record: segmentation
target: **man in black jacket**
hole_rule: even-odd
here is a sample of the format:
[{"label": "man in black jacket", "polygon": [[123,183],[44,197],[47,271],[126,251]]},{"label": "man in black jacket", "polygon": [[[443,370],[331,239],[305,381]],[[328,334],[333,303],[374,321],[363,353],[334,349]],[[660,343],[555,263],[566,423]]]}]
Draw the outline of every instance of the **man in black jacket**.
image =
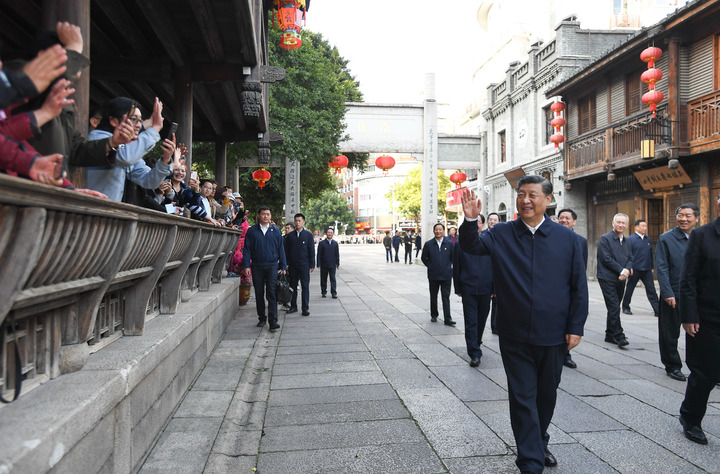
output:
[{"label": "man in black jacket", "polygon": [[310,314],[309,309],[309,288],[310,272],[314,271],[315,265],[315,255],[314,238],[312,234],[304,228],[305,218],[302,213],[298,213],[294,217],[295,230],[289,233],[285,242],[285,250],[288,262],[290,278],[290,286],[293,291],[288,314],[297,312],[297,291],[298,281],[300,281],[302,289],[302,315],[307,316]]},{"label": "man in black jacket", "polygon": [[412,252],[412,246],[413,240],[409,232],[405,232],[405,235],[403,236],[404,250],[404,259],[406,265],[408,262],[411,264],[413,263]]},{"label": "man in black jacket", "polygon": [[450,240],[444,237],[445,229],[443,224],[437,223],[433,228],[435,237],[425,243],[422,251],[421,260],[427,268],[427,275],[429,282],[431,317],[431,322],[436,322],[439,314],[437,302],[437,298],[438,290],[440,290],[442,301],[445,325],[455,326],[456,322],[452,320],[449,300],[452,280],[452,250],[453,246]]},{"label": "man in black jacket", "polygon": [[328,228],[326,232],[326,239],[319,242],[317,252],[317,265],[320,269],[321,274],[320,277],[321,294],[324,299],[327,292],[327,280],[329,275],[331,286],[331,295],[333,299],[337,299],[336,276],[336,269],[340,267],[339,250],[338,243],[333,240],[334,232],[334,228]]},{"label": "man in black jacket", "polygon": [[399,263],[399,248],[402,240],[400,236],[399,231],[395,231],[395,235],[392,238],[392,245],[394,249],[395,253],[395,259],[394,261]]},{"label": "man in black jacket", "polygon": [[[680,282],[680,309],[683,327],[687,334],[686,341],[686,361],[690,371],[684,400],[680,409],[680,420],[687,438],[699,444],[708,444],[700,424],[706,412],[708,399],[711,391],[720,380],[720,290],[720,217],[716,220],[692,231],[688,243]],[[718,214],[720,214],[720,195],[717,199]]]},{"label": "man in black jacket", "polygon": [[632,275],[628,278],[626,290],[622,302],[622,313],[632,315],[630,305],[633,293],[638,281],[642,281],[649,301],[656,317],[659,316],[659,304],[652,273],[653,269],[652,242],[650,238],[647,234],[647,222],[641,218],[635,221],[635,233],[628,237],[628,241],[631,245],[633,256],[633,268]]},{"label": "man in black jacket", "polygon": [[626,214],[618,213],[612,219],[613,230],[601,236],[597,246],[597,277],[605,302],[607,310],[606,330],[605,341],[623,347],[628,345],[628,341],[623,331],[620,319],[620,306],[624,291],[626,281],[632,273],[633,263],[631,246],[623,234],[627,227],[629,218]]},{"label": "man in black jacket", "polygon": [[698,223],[699,209],[695,204],[687,203],[679,206],[675,211],[677,226],[659,237],[656,249],[656,269],[660,290],[660,302],[658,326],[659,332],[659,348],[661,359],[668,376],[676,380],[684,382],[686,378],[682,371],[682,361],[677,349],[681,323],[679,305],[680,276],[690,233]]}]

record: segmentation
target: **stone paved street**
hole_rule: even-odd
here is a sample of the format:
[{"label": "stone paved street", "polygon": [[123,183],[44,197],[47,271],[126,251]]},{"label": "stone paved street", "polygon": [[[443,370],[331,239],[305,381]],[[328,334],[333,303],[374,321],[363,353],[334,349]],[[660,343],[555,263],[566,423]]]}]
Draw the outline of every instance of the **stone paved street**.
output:
[{"label": "stone paved street", "polygon": [[[509,420],[505,377],[498,349],[498,339],[486,329],[481,367],[470,368],[465,348],[460,298],[452,295],[451,305],[456,328],[430,322],[426,270],[422,265],[386,264],[381,245],[340,245],[341,267],[338,271],[338,299],[320,298],[318,270],[311,274],[310,317],[279,311],[282,328],[274,333],[256,328],[255,299],[241,309],[144,463],[141,472],[206,473],[242,472],[277,473],[349,472],[468,473],[516,472],[513,438]],[[714,390],[704,425],[710,444],[702,447],[685,439],[677,417],[686,384],[667,378],[659,360],[657,341],[657,323],[641,287],[634,293],[633,316],[622,315],[622,323],[630,343],[625,350],[604,342],[605,310],[598,284],[590,282],[590,313],[582,342],[572,353],[578,369],[564,369],[551,433],[550,448],[560,464],[547,472],[567,473],[592,472],[720,472],[720,394]]]}]

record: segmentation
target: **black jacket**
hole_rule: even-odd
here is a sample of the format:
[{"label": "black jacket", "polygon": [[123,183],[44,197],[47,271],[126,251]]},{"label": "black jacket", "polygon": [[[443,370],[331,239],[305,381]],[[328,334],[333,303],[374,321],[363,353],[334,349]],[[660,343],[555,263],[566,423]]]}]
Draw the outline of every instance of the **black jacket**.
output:
[{"label": "black jacket", "polygon": [[720,324],[720,217],[713,222],[697,228],[691,232],[687,246],[684,264],[682,268],[680,288],[680,309],[682,323],[700,323],[702,329],[702,324],[711,324],[716,327]]},{"label": "black jacket", "polygon": [[623,269],[633,269],[632,246],[626,237],[621,245],[619,237],[613,230],[601,236],[598,242],[597,251],[597,278],[612,281],[617,281]]},{"label": "black jacket", "polygon": [[338,267],[340,265],[339,252],[339,244],[333,240],[327,238],[319,242],[317,250],[317,267],[329,269]]},{"label": "black jacket", "polygon": [[429,280],[436,281],[444,281],[452,279],[452,253],[453,245],[449,238],[444,238],[439,247],[435,238],[425,242],[422,251],[421,260],[427,268],[427,275]]},{"label": "black jacket", "polygon": [[294,230],[290,232],[284,242],[288,265],[297,269],[306,268],[308,269],[315,268],[315,251],[313,234],[303,228],[298,237],[298,232]]},{"label": "black jacket", "polygon": [[684,233],[678,226],[662,234],[658,239],[655,256],[656,268],[656,273],[660,289],[660,294],[662,299],[679,296],[680,284],[680,275],[685,256],[688,240]]}]

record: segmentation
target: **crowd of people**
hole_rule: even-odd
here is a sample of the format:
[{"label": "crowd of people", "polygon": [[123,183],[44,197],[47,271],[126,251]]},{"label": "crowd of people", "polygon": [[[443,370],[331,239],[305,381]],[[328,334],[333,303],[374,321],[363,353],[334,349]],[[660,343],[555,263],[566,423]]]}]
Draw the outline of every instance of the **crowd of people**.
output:
[{"label": "crowd of people", "polygon": [[[76,127],[76,110],[74,100],[74,84],[90,62],[83,54],[83,38],[79,27],[65,22],[58,22],[55,31],[42,33],[28,48],[27,57],[0,65],[0,172],[116,201],[121,201],[164,212],[189,217],[218,226],[240,226],[246,217],[241,195],[209,178],[199,179],[195,171],[185,183],[188,171],[184,157],[187,151],[185,145],[177,142],[174,132],[160,138],[165,125],[162,102],[156,97],[150,115],[144,119],[140,104],[131,98],[117,96],[91,112],[87,140]],[[68,165],[87,169],[87,188],[75,188],[67,178]],[[152,161],[147,154],[160,142],[162,157]]]}]

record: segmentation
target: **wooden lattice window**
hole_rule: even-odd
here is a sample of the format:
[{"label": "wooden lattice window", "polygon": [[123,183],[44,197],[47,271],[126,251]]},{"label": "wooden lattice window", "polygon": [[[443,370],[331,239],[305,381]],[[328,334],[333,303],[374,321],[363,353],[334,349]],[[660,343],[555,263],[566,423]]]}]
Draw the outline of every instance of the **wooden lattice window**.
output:
[{"label": "wooden lattice window", "polygon": [[644,92],[644,85],[640,78],[643,71],[640,71],[627,75],[625,83],[625,112],[627,117],[640,111],[642,107],[641,97]]},{"label": "wooden lattice window", "polygon": [[502,131],[498,133],[499,147],[499,151],[500,163],[505,163],[507,158],[506,153],[506,131]]},{"label": "wooden lattice window", "polygon": [[596,98],[594,92],[578,100],[578,133],[581,135],[596,128],[597,119],[596,108]]},{"label": "wooden lattice window", "polygon": [[547,107],[543,108],[544,120],[545,127],[544,142],[545,145],[550,144],[550,137],[555,133],[551,123],[554,117],[554,113],[548,105]]}]

